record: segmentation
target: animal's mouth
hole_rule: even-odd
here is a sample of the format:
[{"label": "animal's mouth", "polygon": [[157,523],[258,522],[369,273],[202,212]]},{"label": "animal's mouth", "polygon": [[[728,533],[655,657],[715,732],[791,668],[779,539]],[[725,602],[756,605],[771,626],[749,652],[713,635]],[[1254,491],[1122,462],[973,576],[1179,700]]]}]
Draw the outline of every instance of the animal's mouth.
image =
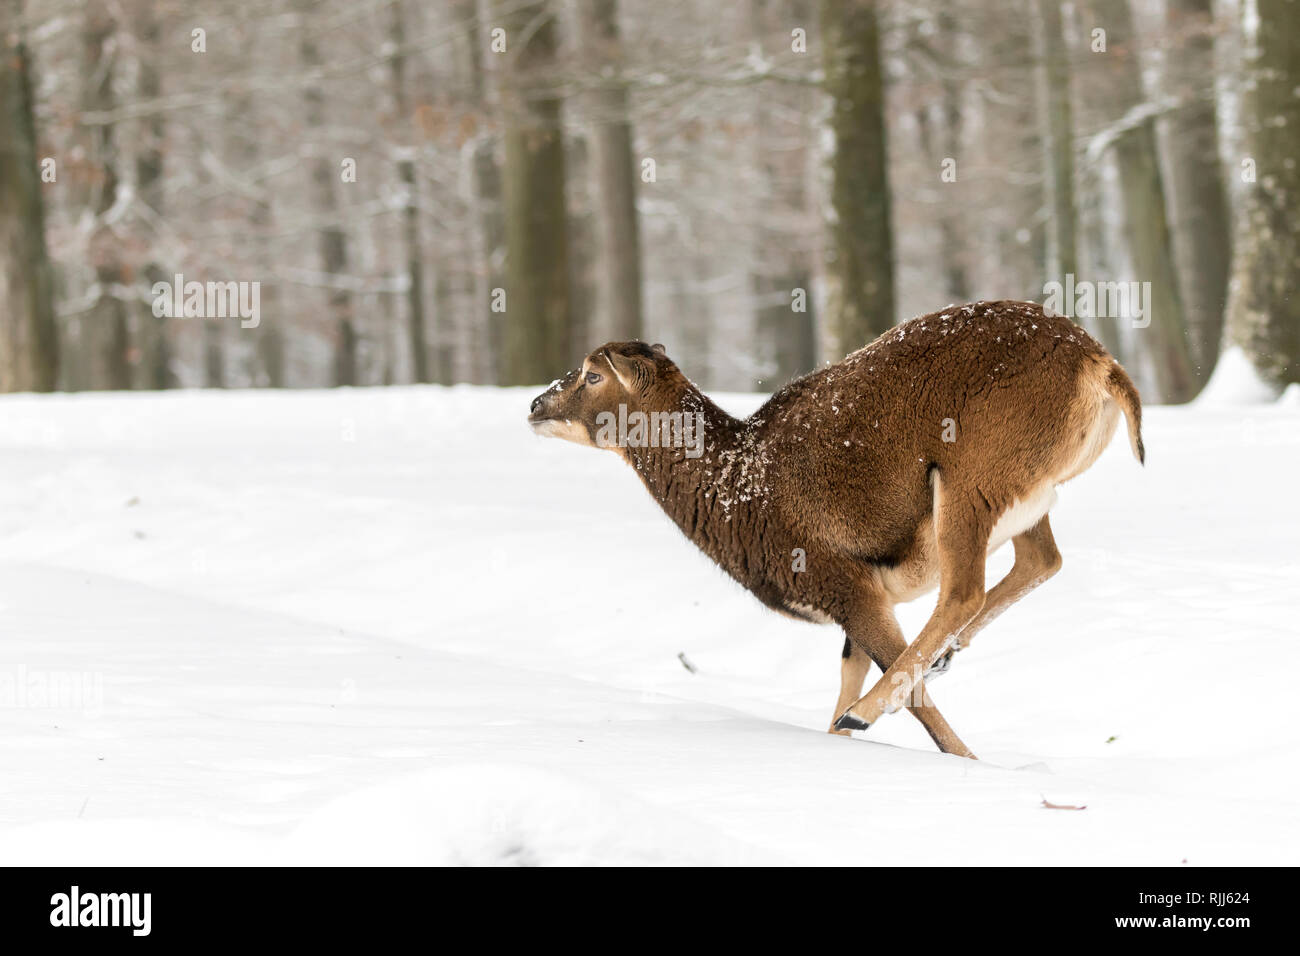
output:
[{"label": "animal's mouth", "polygon": [[560,439],[591,447],[594,443],[581,423],[570,418],[558,417],[548,418],[540,417],[530,419],[530,424],[536,436]]},{"label": "animal's mouth", "polygon": [[529,423],[535,434],[546,437],[552,437],[558,432],[564,423],[560,420],[544,417],[536,417],[529,415]]},{"label": "animal's mouth", "polygon": [[529,413],[527,419],[530,425],[535,428],[540,424],[552,420],[545,400],[545,394],[535,397],[530,405]]}]

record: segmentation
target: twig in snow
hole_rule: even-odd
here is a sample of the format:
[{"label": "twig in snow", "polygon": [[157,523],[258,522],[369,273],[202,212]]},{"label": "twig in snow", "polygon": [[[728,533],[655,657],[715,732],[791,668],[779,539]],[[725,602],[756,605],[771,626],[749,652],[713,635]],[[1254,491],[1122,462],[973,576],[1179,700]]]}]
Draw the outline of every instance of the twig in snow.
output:
[{"label": "twig in snow", "polygon": [[1086,805],[1068,805],[1051,803],[1043,797],[1041,808],[1055,810],[1066,810],[1077,811],[1086,809]]}]

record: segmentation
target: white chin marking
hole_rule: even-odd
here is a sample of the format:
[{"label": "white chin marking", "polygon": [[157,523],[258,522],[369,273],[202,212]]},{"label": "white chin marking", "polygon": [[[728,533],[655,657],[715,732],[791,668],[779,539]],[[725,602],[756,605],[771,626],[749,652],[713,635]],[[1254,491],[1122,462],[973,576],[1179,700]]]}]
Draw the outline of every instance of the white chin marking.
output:
[{"label": "white chin marking", "polygon": [[534,432],[540,436],[564,439],[585,446],[593,445],[586,430],[581,424],[568,420],[551,419],[532,424]]}]

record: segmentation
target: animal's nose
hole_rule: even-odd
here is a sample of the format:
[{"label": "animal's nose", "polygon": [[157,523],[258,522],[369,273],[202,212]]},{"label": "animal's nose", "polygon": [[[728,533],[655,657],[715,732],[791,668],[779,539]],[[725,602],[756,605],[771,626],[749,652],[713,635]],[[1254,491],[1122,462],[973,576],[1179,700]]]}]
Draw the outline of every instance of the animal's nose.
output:
[{"label": "animal's nose", "polygon": [[542,406],[542,400],[540,396],[532,401],[530,408],[530,413],[535,414],[539,412]]}]

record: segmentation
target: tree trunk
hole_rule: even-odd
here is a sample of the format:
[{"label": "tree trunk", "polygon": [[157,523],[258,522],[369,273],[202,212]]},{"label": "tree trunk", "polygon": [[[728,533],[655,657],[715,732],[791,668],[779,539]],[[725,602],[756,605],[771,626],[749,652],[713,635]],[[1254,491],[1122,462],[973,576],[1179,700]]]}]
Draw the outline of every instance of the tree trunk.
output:
[{"label": "tree trunk", "polygon": [[[753,249],[751,254],[750,289],[754,303],[755,327],[753,388],[767,391],[813,369],[817,365],[815,315],[812,290],[812,257],[800,231],[810,205],[806,187],[810,144],[819,132],[809,118],[814,112],[808,89],[755,89],[753,122],[758,184],[766,201],[754,205]],[[752,43],[760,46],[767,37],[776,36],[787,42],[786,22],[807,23],[816,5],[804,0],[751,0]]]},{"label": "tree trunk", "polygon": [[[963,127],[962,88],[950,68],[936,79],[941,90],[936,110],[929,101],[920,105],[915,114],[921,149],[927,168],[939,170],[943,161],[963,156]],[[939,268],[944,278],[944,292],[951,303],[967,302],[971,296],[968,270],[968,247],[964,234],[960,186],[956,183],[942,182],[944,198],[935,212],[939,233]],[[955,64],[955,52],[961,43],[957,24],[950,10],[944,8],[935,17],[935,45]],[[937,111],[939,118],[937,133],[934,115]]]},{"label": "tree trunk", "polygon": [[[419,208],[414,145],[406,143],[396,166],[403,193],[402,232],[405,249],[408,285],[407,296],[407,335],[411,361],[413,382],[424,383],[431,381],[430,374],[424,302],[423,253],[419,224]],[[389,40],[394,52],[390,58],[392,92],[398,129],[406,130],[413,126],[405,75],[405,54],[401,51],[405,36],[403,0],[395,0],[390,11]],[[448,381],[438,377],[437,381]]]},{"label": "tree trunk", "polygon": [[1139,281],[1150,282],[1150,329],[1153,341],[1150,347],[1160,398],[1165,404],[1189,401],[1197,391],[1179,292],[1165,207],[1163,186],[1158,161],[1154,128],[1149,122],[1121,138],[1115,147],[1133,262]]},{"label": "tree trunk", "polygon": [[51,391],[56,388],[59,368],[59,341],[53,302],[52,270],[45,243],[44,215],[33,112],[30,66],[22,36],[20,0],[0,0],[0,129],[6,130],[0,141],[0,391]]},{"label": "tree trunk", "polygon": [[826,266],[828,324],[837,357],[868,342],[895,323],[894,262],[888,177],[884,89],[877,0],[822,0],[821,16],[825,58],[825,87],[831,98],[831,127],[835,141],[831,164],[831,201],[833,220]]},{"label": "tree trunk", "polygon": [[201,320],[202,352],[204,373],[203,380],[206,388],[226,388],[226,368],[224,324],[221,320],[209,316]]},{"label": "tree trunk", "polygon": [[1037,0],[1035,25],[1038,38],[1039,78],[1047,204],[1049,212],[1048,229],[1048,279],[1064,283],[1066,275],[1075,273],[1077,266],[1076,238],[1077,234],[1076,209],[1074,194],[1074,136],[1069,83],[1067,52],[1063,38],[1061,13],[1058,0]]},{"label": "tree trunk", "polygon": [[600,322],[598,302],[601,280],[599,270],[603,262],[597,223],[597,210],[604,198],[596,194],[592,178],[590,137],[581,134],[567,139],[565,146],[565,175],[567,183],[579,184],[576,191],[571,191],[566,201],[568,212],[566,219],[567,257],[569,272],[569,339],[567,355],[583,355],[596,345],[610,340],[611,336],[601,331],[608,328]]},{"label": "tree trunk", "polygon": [[[496,130],[479,133],[469,151],[475,230],[472,250],[474,286],[472,293],[474,308],[468,339],[470,380],[481,385],[501,382],[501,358],[504,338],[503,315],[492,310],[493,290],[504,287],[505,238],[500,165],[496,156]],[[457,0],[457,15],[466,35],[468,78],[471,105],[484,115],[490,113],[488,68],[483,53],[483,32],[480,21],[478,0]]]},{"label": "tree trunk", "polygon": [[[1149,340],[1148,354],[1152,359],[1160,400],[1168,404],[1189,401],[1196,392],[1187,328],[1181,301],[1166,210],[1164,186],[1158,160],[1154,120],[1148,118],[1115,135],[1113,146],[1118,171],[1131,258],[1138,282],[1150,283],[1148,327],[1138,329],[1139,336]],[[1107,36],[1106,62],[1097,82],[1086,84],[1114,123],[1145,102],[1138,58],[1138,45],[1128,0],[1091,0],[1096,22],[1105,25]]]},{"label": "tree trunk", "polygon": [[[274,193],[269,185],[259,183],[249,215],[249,242],[253,261],[268,267],[268,280],[260,284],[260,321],[257,328],[238,332],[239,339],[251,334],[253,347],[246,355],[247,378],[256,387],[283,388],[289,385],[286,340],[292,332],[284,324],[293,318],[281,309],[282,297],[278,283],[269,267],[283,255],[283,246],[274,234],[276,221]],[[259,123],[259,97],[251,91],[243,91],[235,100],[234,115],[249,118],[232,137],[234,151],[250,169],[255,169],[266,160],[268,142]],[[246,55],[251,59],[258,55],[267,40],[255,34],[250,40]]]},{"label": "tree trunk", "polygon": [[670,297],[673,313],[684,318],[679,327],[681,336],[680,351],[683,356],[689,356],[692,380],[704,383],[713,382],[711,318],[702,291],[707,283],[706,265],[702,257],[696,257],[684,263],[680,269],[675,270]]},{"label": "tree trunk", "polygon": [[[940,267],[944,280],[944,291],[950,302],[960,303],[969,300],[969,282],[964,262],[964,245],[962,240],[960,219],[953,201],[944,201],[936,212],[940,237],[939,248]],[[939,169],[941,159],[956,158],[959,154],[961,120],[959,110],[951,108],[945,89],[942,112],[943,120],[943,145],[941,155],[934,150],[935,132],[929,104],[922,105],[916,112],[920,148],[929,168]],[[943,183],[944,188],[949,190],[954,184]]]},{"label": "tree trunk", "polygon": [[[123,247],[106,215],[118,199],[119,177],[115,123],[104,121],[90,126],[90,154],[97,175],[90,191],[90,207],[94,216],[88,251],[89,262],[94,271],[99,294],[82,320],[82,348],[90,347],[88,387],[99,389],[130,389],[133,383],[128,308],[122,297],[128,285]],[[94,0],[85,7],[82,37],[85,75],[81,109],[89,113],[109,113],[115,107],[114,80],[117,65],[114,38],[119,26],[112,8],[102,0]]]},{"label": "tree trunk", "polygon": [[474,146],[471,160],[474,203],[477,214],[478,260],[474,298],[480,320],[475,323],[475,366],[478,370],[477,377],[481,383],[500,384],[504,377],[505,321],[504,314],[492,310],[495,290],[505,287],[506,232],[505,227],[502,171],[491,137],[484,137]]},{"label": "tree trunk", "polygon": [[1214,96],[1213,17],[1211,0],[1168,0],[1165,20],[1176,44],[1166,57],[1166,83],[1172,95],[1186,102],[1169,116],[1166,129],[1170,191],[1171,226],[1197,386],[1205,384],[1214,368],[1221,343],[1231,255],[1231,223],[1218,147],[1217,113]]},{"label": "tree trunk", "polygon": [[[1114,261],[1116,257],[1107,226],[1107,196],[1099,170],[1097,174],[1084,178],[1081,184],[1082,201],[1079,206],[1080,220],[1079,238],[1086,253],[1086,265],[1089,275],[1110,276],[1116,271]],[[1128,356],[1128,344],[1123,335],[1119,318],[1109,315],[1098,315],[1091,317],[1078,317],[1078,321],[1105,346],[1112,356],[1127,366],[1136,361],[1136,356]]]},{"label": "tree trunk", "polygon": [[449,385],[455,381],[455,352],[452,339],[453,328],[450,319],[453,311],[452,292],[452,285],[448,276],[450,269],[446,265],[435,274],[433,286],[433,302],[438,332],[433,350],[432,381]]},{"label": "tree trunk", "polygon": [[[282,388],[287,386],[287,365],[284,341],[285,336],[281,326],[283,318],[277,307],[278,293],[274,283],[261,287],[261,321],[256,332],[257,337],[255,345],[258,364],[265,379],[266,386],[272,388]],[[272,220],[270,202],[259,202],[255,212],[254,225],[261,231],[268,229]]]},{"label": "tree trunk", "polygon": [[[147,300],[137,313],[141,351],[139,382],[143,388],[157,390],[177,387],[176,377],[171,367],[172,357],[168,317],[154,316],[151,301]],[[157,113],[141,121],[138,133],[140,138],[135,161],[138,199],[155,218],[161,218],[163,211],[163,192],[162,188],[164,123],[161,115]],[[160,30],[157,13],[152,3],[147,1],[132,5],[137,47],[137,95],[142,102],[154,101],[161,95],[161,82],[158,64],[162,54],[160,47]],[[151,234],[145,241],[150,253],[142,271],[145,286],[151,287],[156,282],[170,280],[166,270],[152,255],[156,241]]]},{"label": "tree trunk", "polygon": [[636,196],[637,169],[633,152],[633,136],[626,88],[618,79],[624,57],[618,28],[616,0],[582,0],[579,6],[584,45],[590,53],[593,68],[601,74],[601,86],[590,95],[595,128],[591,138],[595,188],[599,270],[598,305],[595,311],[597,327],[591,330],[592,341],[640,339],[643,335],[643,300],[640,241]]},{"label": "tree trunk", "polygon": [[[1111,224],[1118,222],[1119,200],[1111,197],[1112,158],[1108,156],[1076,168],[1077,216],[1076,252],[1081,276],[1097,280],[1115,277],[1127,252],[1122,243],[1115,241]],[[1074,57],[1071,66],[1079,80],[1077,89],[1085,92],[1075,97],[1073,115],[1079,130],[1096,130],[1111,120],[1113,112],[1105,97],[1096,92],[1097,77],[1089,70],[1101,69],[1102,54],[1089,52],[1087,59],[1081,52]],[[1077,321],[1101,342],[1113,356],[1137,375],[1139,371],[1137,357],[1129,354],[1129,344],[1119,319],[1107,315],[1077,316]],[[1082,4],[1073,4],[1070,21],[1065,27],[1067,32],[1086,39],[1097,24],[1093,11]]]},{"label": "tree trunk", "polygon": [[[261,286],[260,323],[254,333],[255,369],[252,377],[255,382],[261,376],[268,388],[282,388],[288,385],[284,322],[286,317],[279,308],[280,292],[273,280]],[[250,218],[257,247],[264,262],[274,261],[274,240],[267,238],[274,224],[274,210],[271,198],[258,198]],[[250,157],[258,154],[257,136],[248,145]]]},{"label": "tree trunk", "polygon": [[[813,307],[810,272],[803,271],[775,275],[765,274],[752,276],[753,292],[756,300],[757,354],[762,371],[755,385],[756,390],[771,390],[816,367],[815,313]],[[795,289],[802,290],[802,311],[793,310]]]},{"label": "tree trunk", "polygon": [[565,196],[565,162],[560,97],[545,91],[557,64],[556,9],[551,0],[521,9],[506,1],[501,8],[509,45],[502,93],[505,116],[505,213],[507,296],[504,328],[503,385],[544,383],[576,361],[570,350],[571,309],[567,255],[567,218]]},{"label": "tree trunk", "polygon": [[[328,280],[345,278],[348,265],[347,238],[340,220],[335,184],[340,178],[342,157],[331,157],[318,146],[318,155],[314,158],[311,180],[315,212],[325,224],[317,231],[322,271]],[[334,355],[333,384],[340,386],[357,385],[357,339],[351,294],[345,289],[332,287],[327,290],[327,311],[334,334]],[[319,137],[326,125],[325,94],[311,74],[318,73],[323,62],[313,31],[315,26],[307,15],[311,8],[308,3],[303,9],[299,50],[301,62],[310,79],[304,97],[305,123],[309,132]]]},{"label": "tree trunk", "polygon": [[[995,233],[995,254],[1005,278],[1003,282],[1014,298],[1031,299],[1041,295],[1048,266],[1046,228],[1041,191],[1019,185],[1042,177],[1042,140],[1039,128],[1040,112],[1032,94],[1033,70],[1027,66],[1023,74],[1024,95],[1010,97],[999,113],[1006,139],[1003,150],[1008,156],[1000,163],[1004,187],[997,200],[1012,213]],[[997,6],[996,32],[983,28],[980,36],[988,38],[988,65],[995,69],[998,62],[1015,62],[1019,51],[1033,50],[1035,41],[1033,25],[1022,4],[1007,4]]]},{"label": "tree trunk", "polygon": [[1247,73],[1242,109],[1249,159],[1253,161],[1255,182],[1247,181],[1237,235],[1228,312],[1229,340],[1243,348],[1262,378],[1279,388],[1300,381],[1300,220],[1300,112],[1296,92],[1300,87],[1300,0],[1256,0],[1257,23],[1246,22],[1245,68]]}]

